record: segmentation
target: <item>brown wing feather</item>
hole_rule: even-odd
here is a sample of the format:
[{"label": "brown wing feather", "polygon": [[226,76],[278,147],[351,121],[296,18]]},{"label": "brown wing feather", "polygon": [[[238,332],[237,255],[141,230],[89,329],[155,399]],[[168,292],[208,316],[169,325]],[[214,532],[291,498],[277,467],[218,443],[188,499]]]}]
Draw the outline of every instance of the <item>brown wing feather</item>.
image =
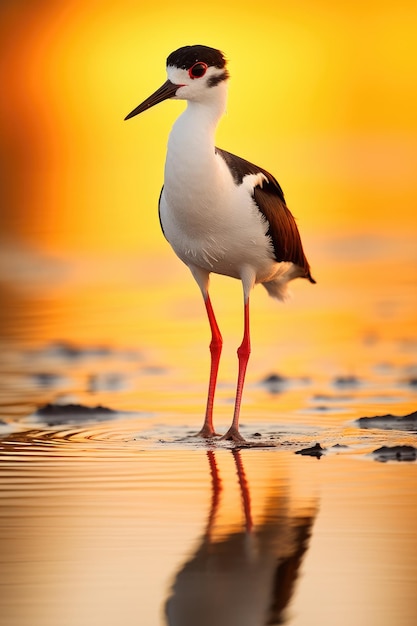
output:
[{"label": "brown wing feather", "polygon": [[245,175],[262,173],[267,180],[261,185],[256,186],[253,193],[255,202],[267,221],[269,226],[266,234],[271,237],[274,250],[275,257],[278,262],[287,261],[293,262],[303,270],[303,276],[312,282],[316,282],[311,276],[309,264],[304,253],[300,235],[294,218],[286,205],[284,194],[277,180],[267,171],[244,159],[217,147],[216,152],[225,160],[237,185],[241,184]]},{"label": "brown wing feather", "polygon": [[256,203],[268,222],[268,227],[267,234],[271,237],[274,249],[274,253],[277,261],[290,261],[302,268],[304,277],[309,279],[313,283],[317,282],[312,277],[310,271],[310,267],[304,252],[299,232],[294,218],[280,194],[275,191],[274,179],[270,182],[270,174],[268,177],[268,183],[264,182],[262,187],[258,186],[254,188],[254,198]]}]

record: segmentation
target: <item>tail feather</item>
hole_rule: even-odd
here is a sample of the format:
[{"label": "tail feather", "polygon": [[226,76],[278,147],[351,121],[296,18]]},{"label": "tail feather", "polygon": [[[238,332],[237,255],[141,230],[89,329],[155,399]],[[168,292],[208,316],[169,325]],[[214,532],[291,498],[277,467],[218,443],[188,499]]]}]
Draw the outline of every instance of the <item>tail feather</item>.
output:
[{"label": "tail feather", "polygon": [[277,272],[272,280],[262,283],[265,288],[268,292],[270,296],[278,299],[284,302],[288,300],[292,295],[288,287],[288,283],[293,279],[302,277],[307,278],[312,282],[315,282],[309,273],[306,275],[304,268],[290,262],[281,262]]}]

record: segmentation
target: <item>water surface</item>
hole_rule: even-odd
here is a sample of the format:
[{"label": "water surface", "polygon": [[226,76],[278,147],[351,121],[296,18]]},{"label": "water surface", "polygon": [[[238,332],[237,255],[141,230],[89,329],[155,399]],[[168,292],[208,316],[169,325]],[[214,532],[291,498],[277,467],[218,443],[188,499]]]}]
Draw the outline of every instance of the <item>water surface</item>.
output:
[{"label": "water surface", "polygon": [[[1,381],[2,385],[0,437],[1,487],[0,495],[1,613],[6,626],[182,625],[345,625],[412,626],[417,622],[417,497],[416,463],[412,461],[378,461],[371,453],[381,446],[417,446],[415,428],[394,426],[364,429],[355,420],[389,413],[400,416],[416,411],[417,346],[415,338],[414,270],[405,271],[389,299],[369,281],[376,260],[369,261],[367,274],[346,298],[338,280],[353,269],[341,264],[338,275],[323,264],[322,281],[314,292],[300,282],[294,300],[284,307],[268,300],[259,287],[253,295],[253,348],[242,412],[242,433],[259,447],[236,449],[224,442],[205,443],[192,437],[202,422],[208,370],[208,332],[198,291],[179,266],[167,271],[163,260],[151,258],[138,261],[136,279],[115,269],[110,277],[92,265],[63,261],[57,277],[45,272],[22,273],[3,284]],[[213,296],[226,343],[216,402],[216,422],[219,432],[226,430],[232,414],[236,363],[235,351],[241,336],[240,285],[221,279],[215,283]],[[320,457],[294,454],[318,443],[326,450]],[[63,414],[39,410],[49,403],[74,407]],[[79,406],[112,409],[83,414]]]}]

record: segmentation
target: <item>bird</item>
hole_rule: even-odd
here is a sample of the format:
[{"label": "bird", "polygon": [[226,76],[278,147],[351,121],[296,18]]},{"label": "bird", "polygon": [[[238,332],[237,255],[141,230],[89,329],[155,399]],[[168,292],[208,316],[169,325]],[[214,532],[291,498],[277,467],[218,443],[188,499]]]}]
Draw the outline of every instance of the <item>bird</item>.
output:
[{"label": "bird", "polygon": [[285,301],[288,282],[299,277],[315,282],[305,255],[296,221],[286,204],[283,191],[277,180],[266,170],[244,159],[216,146],[215,137],[217,126],[226,109],[229,75],[225,54],[218,49],[203,45],[188,45],[171,52],[166,60],[167,81],[126,116],[125,121],[168,99],[185,100],[188,105],[173,124],[168,141],[163,184],[159,199],[159,216],[162,232],[176,254],[189,268],[202,294],[211,331],[210,352],[210,372],[205,417],[199,436],[209,439],[218,436],[213,423],[213,405],[223,340],[214,312],[209,293],[210,274],[216,273],[240,280],[243,288],[243,339],[237,350],[238,372],[233,418],[230,427],[222,438],[239,444],[246,441],[239,430],[239,418],[246,371],[251,350],[250,333],[250,294],[255,284],[263,284],[270,296]]}]

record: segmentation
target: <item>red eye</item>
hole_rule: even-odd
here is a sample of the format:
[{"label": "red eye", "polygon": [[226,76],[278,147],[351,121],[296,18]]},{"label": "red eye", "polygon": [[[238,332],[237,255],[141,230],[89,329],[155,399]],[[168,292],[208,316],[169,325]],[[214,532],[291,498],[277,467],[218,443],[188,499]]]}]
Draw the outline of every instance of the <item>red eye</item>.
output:
[{"label": "red eye", "polygon": [[188,71],[190,78],[194,79],[202,77],[206,72],[208,68],[208,64],[201,62],[196,62]]}]

